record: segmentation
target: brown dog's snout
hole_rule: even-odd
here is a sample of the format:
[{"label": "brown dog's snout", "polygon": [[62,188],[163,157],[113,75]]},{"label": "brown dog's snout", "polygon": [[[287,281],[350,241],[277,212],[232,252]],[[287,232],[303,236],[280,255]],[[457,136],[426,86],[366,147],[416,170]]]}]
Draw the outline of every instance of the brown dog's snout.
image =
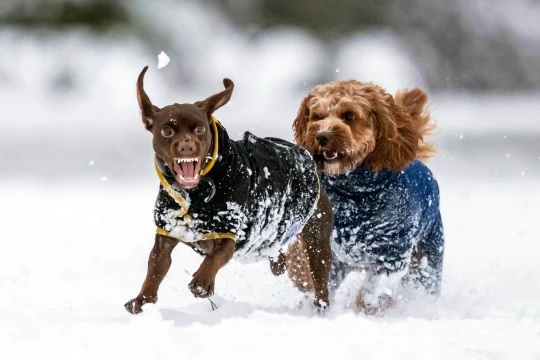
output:
[{"label": "brown dog's snout", "polygon": [[321,132],[316,135],[316,138],[320,145],[322,146],[327,145],[330,139],[330,134],[327,132]]},{"label": "brown dog's snout", "polygon": [[179,155],[184,156],[189,156],[195,154],[197,148],[195,143],[189,139],[184,139],[186,140],[181,141],[176,144],[176,147],[179,153]]}]

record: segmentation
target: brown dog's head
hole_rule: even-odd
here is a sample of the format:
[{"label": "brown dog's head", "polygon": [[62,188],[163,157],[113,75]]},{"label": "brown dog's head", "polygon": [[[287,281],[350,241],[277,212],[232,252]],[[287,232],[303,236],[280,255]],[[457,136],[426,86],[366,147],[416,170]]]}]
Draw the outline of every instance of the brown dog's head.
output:
[{"label": "brown dog's head", "polygon": [[209,97],[203,101],[199,101],[193,104],[175,104],[160,108],[152,104],[143,87],[143,79],[148,67],[145,67],[139,75],[137,83],[137,96],[142,115],[142,120],[147,130],[153,133],[153,146],[156,154],[168,167],[174,175],[177,182],[183,187],[187,189],[196,187],[200,180],[201,165],[209,153],[212,142],[212,133],[210,127],[213,112],[228,102],[233,92],[234,84],[230,79],[223,79],[225,90]]},{"label": "brown dog's head", "polygon": [[434,150],[431,145],[422,142],[422,137],[430,132],[434,126],[429,122],[429,114],[425,109],[427,95],[420,89],[405,90],[397,94],[395,99],[380,87],[371,83],[363,83],[353,80],[333,82],[315,87],[302,102],[293,126],[296,143],[309,151],[324,172],[333,175],[351,171],[362,164],[374,171],[383,169],[393,171],[401,170],[417,157],[425,160]]}]

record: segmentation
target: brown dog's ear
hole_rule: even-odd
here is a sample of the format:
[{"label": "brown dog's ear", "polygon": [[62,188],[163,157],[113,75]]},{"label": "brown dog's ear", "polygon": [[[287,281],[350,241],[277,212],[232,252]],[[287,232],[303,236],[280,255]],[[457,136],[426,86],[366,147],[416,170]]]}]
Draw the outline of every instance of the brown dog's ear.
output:
[{"label": "brown dog's ear", "polygon": [[417,130],[413,120],[406,107],[400,104],[396,104],[393,97],[381,90],[373,94],[369,100],[372,106],[376,133],[376,144],[374,149],[365,159],[364,164],[374,171],[384,170],[395,171],[401,171],[411,162],[416,158],[421,138],[421,136]]},{"label": "brown dog's ear", "polygon": [[234,88],[234,84],[231,79],[225,78],[223,82],[225,90],[209,97],[203,101],[199,101],[194,104],[200,108],[208,114],[211,114],[224,105],[230,100]]},{"label": "brown dog's ear", "polygon": [[293,125],[294,139],[297,145],[305,148],[307,146],[306,141],[306,135],[309,117],[309,111],[308,103],[312,97],[308,96],[304,98],[299,108],[296,119],[293,121]]},{"label": "brown dog's ear", "polygon": [[152,131],[152,127],[154,122],[154,116],[160,109],[152,104],[149,98],[144,90],[143,82],[145,74],[149,66],[145,66],[141,72],[138,78],[137,83],[137,97],[139,105],[142,115],[142,120],[147,130]]}]

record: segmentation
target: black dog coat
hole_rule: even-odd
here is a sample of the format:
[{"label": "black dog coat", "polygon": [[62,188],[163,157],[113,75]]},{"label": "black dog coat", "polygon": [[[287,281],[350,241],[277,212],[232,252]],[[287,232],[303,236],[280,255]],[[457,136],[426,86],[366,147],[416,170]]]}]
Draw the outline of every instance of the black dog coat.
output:
[{"label": "black dog coat", "polygon": [[174,180],[174,176],[160,159],[156,157],[156,168],[161,184],[155,206],[154,217],[158,232],[178,239],[197,249],[194,245],[197,241],[221,238],[230,238],[236,241],[235,256],[251,255],[256,256],[268,255],[273,256],[297,234],[301,231],[314,211],[319,196],[320,188],[316,165],[307,151],[291,143],[276,138],[259,138],[248,132],[245,133],[243,139],[239,141],[230,140],[226,131],[214,118],[211,125],[214,131],[213,147],[218,150],[214,159],[203,171],[206,175],[202,176],[199,185],[193,189],[184,189]]}]

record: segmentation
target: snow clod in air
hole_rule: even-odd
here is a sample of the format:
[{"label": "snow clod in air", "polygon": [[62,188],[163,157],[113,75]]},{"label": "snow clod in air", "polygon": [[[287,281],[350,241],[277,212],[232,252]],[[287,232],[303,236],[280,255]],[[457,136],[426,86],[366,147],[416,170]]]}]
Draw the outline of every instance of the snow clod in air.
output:
[{"label": "snow clod in air", "polygon": [[525,174],[525,171],[523,171],[519,174],[522,176],[526,175]]},{"label": "snow clod in air", "polygon": [[88,166],[92,166],[96,163],[95,162],[94,160],[90,160],[88,164]]},{"label": "snow clod in air", "polygon": [[335,73],[337,73],[341,72],[340,71],[339,67],[338,69],[337,67],[335,71],[337,72]]},{"label": "snow clod in air", "polygon": [[168,65],[170,61],[170,59],[167,55],[167,54],[162,51],[161,52],[158,56],[158,69],[160,69]]},{"label": "snow clod in air", "polygon": [[104,176],[100,178],[100,182],[107,182],[108,180],[109,179],[105,176]]},{"label": "snow clod in air", "polygon": [[461,133],[459,136],[460,141],[461,140],[463,139],[463,135]]}]

